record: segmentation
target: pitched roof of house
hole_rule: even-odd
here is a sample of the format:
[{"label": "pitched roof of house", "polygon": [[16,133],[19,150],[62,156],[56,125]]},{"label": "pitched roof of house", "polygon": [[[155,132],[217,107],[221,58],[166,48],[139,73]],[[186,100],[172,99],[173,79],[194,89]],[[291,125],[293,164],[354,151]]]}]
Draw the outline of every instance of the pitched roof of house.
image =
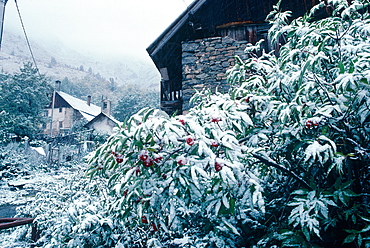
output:
[{"label": "pitched roof of house", "polygon": [[101,107],[98,106],[93,104],[88,105],[86,101],[79,99],[68,94],[60,91],[55,92],[61,97],[74,109],[80,112],[83,116],[85,118],[90,122],[93,118],[101,113]]},{"label": "pitched roof of house", "polygon": [[96,116],[92,119],[86,124],[85,125],[86,127],[90,126],[93,122],[97,121],[101,118],[107,118],[118,125],[122,124],[123,123],[117,120],[112,116],[108,115],[105,113],[101,112],[100,114]]}]

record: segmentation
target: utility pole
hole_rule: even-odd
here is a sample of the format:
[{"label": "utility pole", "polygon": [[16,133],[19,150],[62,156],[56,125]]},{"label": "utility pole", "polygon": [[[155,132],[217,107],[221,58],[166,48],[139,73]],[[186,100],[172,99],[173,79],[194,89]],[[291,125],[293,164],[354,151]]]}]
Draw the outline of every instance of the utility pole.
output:
[{"label": "utility pole", "polygon": [[0,49],[1,51],[1,46],[3,30],[4,19],[5,11],[5,6],[8,0],[0,0]]},{"label": "utility pole", "polygon": [[50,135],[52,138],[53,134],[53,123],[54,111],[55,103],[56,91],[60,91],[60,85],[61,83],[58,79],[55,83],[55,87],[53,91],[52,101],[51,112],[50,129]]}]

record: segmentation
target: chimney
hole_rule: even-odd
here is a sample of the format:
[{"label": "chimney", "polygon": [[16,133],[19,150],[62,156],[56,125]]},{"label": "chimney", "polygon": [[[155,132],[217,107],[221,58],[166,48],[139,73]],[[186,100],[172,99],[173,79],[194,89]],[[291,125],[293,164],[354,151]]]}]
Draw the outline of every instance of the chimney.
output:
[{"label": "chimney", "polygon": [[57,80],[56,82],[55,80],[55,87],[56,91],[60,91],[61,85],[61,81]]},{"label": "chimney", "polygon": [[88,95],[87,100],[87,105],[90,106],[91,102],[91,95]]},{"label": "chimney", "polygon": [[105,113],[107,115],[111,115],[111,101],[107,100],[109,99],[104,99],[102,102],[101,112]]}]

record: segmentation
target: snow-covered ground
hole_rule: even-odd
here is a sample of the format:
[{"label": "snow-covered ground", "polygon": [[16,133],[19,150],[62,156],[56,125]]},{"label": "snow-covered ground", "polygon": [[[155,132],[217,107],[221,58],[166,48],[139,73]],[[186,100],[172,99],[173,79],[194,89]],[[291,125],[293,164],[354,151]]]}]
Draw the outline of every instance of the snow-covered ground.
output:
[{"label": "snow-covered ground", "polygon": [[[34,216],[25,216],[22,212],[21,208],[34,201],[36,194],[49,191],[51,185],[60,184],[66,184],[71,181],[67,180],[82,172],[83,168],[74,166],[73,168],[65,167],[53,168],[48,171],[31,171],[28,175],[7,179],[0,181],[0,218],[21,217],[36,217]],[[0,247],[7,248],[30,247],[31,241],[31,224],[12,228],[0,231]]]}]

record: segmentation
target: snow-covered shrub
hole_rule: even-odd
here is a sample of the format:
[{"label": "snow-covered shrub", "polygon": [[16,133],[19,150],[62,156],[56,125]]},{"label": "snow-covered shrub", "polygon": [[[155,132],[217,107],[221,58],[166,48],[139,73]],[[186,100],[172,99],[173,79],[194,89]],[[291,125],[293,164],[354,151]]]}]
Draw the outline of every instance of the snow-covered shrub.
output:
[{"label": "snow-covered shrub", "polygon": [[35,171],[46,171],[48,170],[45,156],[41,155],[29,148],[25,149],[24,143],[16,142],[5,144],[0,145],[0,179],[4,181],[8,179],[12,179],[26,176]]},{"label": "snow-covered shrub", "polygon": [[36,247],[112,247],[119,242],[120,238],[126,231],[123,226],[117,219],[113,219],[108,213],[111,198],[105,191],[105,181],[101,179],[92,181],[84,177],[83,164],[75,168],[76,172],[69,172],[64,175],[61,171],[55,180],[50,182],[46,182],[37,194],[34,201],[28,205],[17,208],[21,216],[29,216],[35,218],[34,222],[37,226],[41,238],[35,243]]},{"label": "snow-covered shrub", "polygon": [[[272,42],[285,41],[279,50],[279,56],[262,51],[262,56],[258,57],[253,53],[260,45],[246,47],[250,57],[245,62],[238,59],[235,67],[227,72],[229,81],[235,87],[227,94],[214,94],[200,93],[193,97],[201,103],[185,116],[170,118],[151,110],[143,110],[133,117],[92,156],[89,174],[94,178],[98,175],[109,180],[109,187],[115,199],[110,212],[132,229],[147,230],[149,241],[153,236],[161,243],[177,239],[186,240],[187,245],[196,246],[202,244],[217,246],[270,245],[295,246],[332,245],[334,235],[337,246],[354,241],[359,245],[369,241],[365,238],[368,231],[367,213],[369,164],[369,88],[370,48],[368,30],[370,21],[368,11],[369,5],[368,1],[355,1],[350,5],[345,1],[328,1],[328,17],[316,20],[314,14],[317,8],[325,7],[323,2],[304,17],[288,22],[289,13],[280,13],[277,6],[269,17],[273,25],[269,33]],[[345,192],[345,203],[337,195],[337,188],[341,188],[345,183],[348,187]],[[349,220],[348,211],[353,211],[354,219]],[[216,233],[217,241],[210,237]]]},{"label": "snow-covered shrub", "polygon": [[[267,216],[281,223],[270,223],[269,236],[259,242],[261,247],[276,243],[275,238],[282,241],[282,246],[295,247],[311,247],[315,245],[330,247],[355,242],[358,247],[365,244],[369,245],[369,218],[363,216],[369,216],[369,174],[370,104],[369,80],[370,70],[369,1],[352,1],[350,6],[347,1],[334,0],[321,2],[307,15],[288,24],[289,13],[280,13],[276,6],[270,16],[272,27],[269,33],[271,40],[277,42],[284,39],[285,43],[280,49],[278,58],[272,53],[263,53],[258,59],[254,54],[255,45],[245,49],[251,56],[246,62],[239,60],[236,66],[228,72],[230,82],[239,85],[233,92],[235,99],[244,99],[250,106],[249,113],[256,126],[245,139],[250,141],[247,145],[261,149],[254,156],[265,164],[287,175],[286,182],[280,181],[280,185],[266,180],[265,195]],[[326,11],[329,17],[317,20],[315,14],[318,9]],[[277,178],[275,172],[271,179]],[[338,193],[339,188],[346,189]]]},{"label": "snow-covered shrub", "polygon": [[171,118],[159,110],[144,109],[130,119],[123,127],[92,155],[89,175],[94,176],[98,175],[109,180],[109,186],[116,199],[111,207],[112,214],[117,218],[124,220],[126,225],[133,230],[142,230],[159,238],[160,242],[167,243],[174,239],[186,239],[187,243],[195,245],[198,241],[208,245],[228,241],[228,245],[232,247],[240,240],[242,231],[240,227],[243,223],[263,217],[264,204],[260,182],[252,164],[248,165],[245,152],[247,148],[239,144],[239,134],[232,130],[237,129],[244,133],[251,128],[253,124],[250,117],[245,112],[245,105],[239,104],[229,97],[219,94],[214,95],[202,94],[205,99],[201,105],[191,110],[188,115]]}]

